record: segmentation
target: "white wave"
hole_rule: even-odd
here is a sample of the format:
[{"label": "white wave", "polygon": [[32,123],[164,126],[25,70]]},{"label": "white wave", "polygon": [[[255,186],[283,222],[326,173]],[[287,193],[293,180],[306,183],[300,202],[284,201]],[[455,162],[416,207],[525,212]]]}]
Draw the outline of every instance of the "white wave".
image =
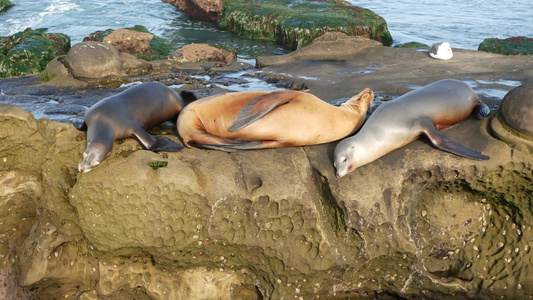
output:
[{"label": "white wave", "polygon": [[77,10],[79,11],[83,9],[80,6],[73,2],[68,0],[53,0],[50,4],[43,12],[39,13],[40,17],[44,17],[48,15],[60,14],[73,10]]}]

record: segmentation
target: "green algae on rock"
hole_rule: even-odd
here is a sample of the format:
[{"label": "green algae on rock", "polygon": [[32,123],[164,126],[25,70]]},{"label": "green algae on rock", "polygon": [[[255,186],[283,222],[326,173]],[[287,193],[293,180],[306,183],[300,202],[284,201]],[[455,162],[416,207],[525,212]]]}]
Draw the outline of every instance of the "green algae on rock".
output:
[{"label": "green algae on rock", "polygon": [[502,39],[490,38],[486,39],[479,45],[478,50],[483,51],[500,54],[507,55],[533,55],[533,38],[520,36],[518,37],[511,37],[506,39]]},{"label": "green algae on rock", "polygon": [[157,170],[158,168],[162,168],[167,167],[168,163],[169,162],[163,161],[155,161],[148,163],[148,167],[149,165],[153,170]]},{"label": "green algae on rock", "polygon": [[28,28],[25,30],[8,37],[0,37],[0,77],[18,76],[42,72],[50,61],[56,57],[67,53],[70,48],[70,38],[64,34],[56,33],[45,33],[46,29],[42,28],[34,30]]},{"label": "green algae on rock", "polygon": [[409,42],[401,44],[400,44],[393,47],[400,48],[419,48],[430,47],[427,45],[422,43],[416,42]]},{"label": "green algae on rock", "polygon": [[14,4],[8,0],[0,0],[0,12],[2,12],[6,11],[11,7],[15,6],[15,4]]},{"label": "green algae on rock", "polygon": [[8,0],[0,0],[0,12],[2,12],[6,11],[11,7],[16,6],[13,3]]},{"label": "green algae on rock", "polygon": [[[140,53],[130,53],[138,58],[150,61],[155,60],[163,59],[167,59],[168,54],[178,48],[169,41],[163,38],[154,35],[150,42],[151,53],[146,54]],[[116,31],[112,29],[108,29],[104,31],[97,31],[92,33],[87,37],[85,37],[83,41],[92,41],[103,42],[105,37]],[[146,33],[150,33],[146,27],[141,25],[136,25],[129,28],[124,28],[131,30]]]},{"label": "green algae on rock", "polygon": [[385,20],[370,10],[351,5],[343,1],[307,1],[287,0],[275,1],[261,0],[255,1],[229,0],[225,2],[224,12],[219,22],[220,29],[230,31],[245,37],[275,41],[282,43],[294,50],[308,45],[316,38],[329,31],[340,31],[352,36],[364,36],[379,41],[384,45],[389,46],[392,42],[392,38],[388,30]]}]

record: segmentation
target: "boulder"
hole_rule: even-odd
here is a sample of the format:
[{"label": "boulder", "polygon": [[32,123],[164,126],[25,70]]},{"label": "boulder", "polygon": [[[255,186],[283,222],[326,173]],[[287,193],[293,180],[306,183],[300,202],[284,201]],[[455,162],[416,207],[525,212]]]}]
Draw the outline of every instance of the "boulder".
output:
[{"label": "boulder", "polygon": [[148,54],[152,54],[152,51],[150,47],[150,42],[154,35],[150,33],[136,31],[128,29],[119,29],[114,31],[108,35],[104,37],[103,42],[104,43],[112,44],[118,51],[123,52],[129,53]]},{"label": "boulder", "polygon": [[70,47],[70,38],[64,34],[54,33],[45,33],[46,29],[38,29],[34,30],[28,28],[25,30],[8,37],[0,37],[0,77],[20,76],[22,75],[39,73],[43,71],[51,60],[58,56],[66,54]]},{"label": "boulder", "polygon": [[217,22],[219,21],[223,11],[224,4],[223,0],[163,0],[163,2],[171,4],[177,8],[181,11],[195,18],[212,22]]},{"label": "boulder", "polygon": [[322,1],[308,1],[293,0],[271,1],[253,1],[233,0],[229,1],[211,0],[163,0],[194,17],[217,22],[220,29],[233,32],[241,36],[280,42],[293,50],[304,47],[326,32],[333,31],[343,32],[351,36],[362,36],[376,40],[385,45],[392,45],[392,38],[387,28],[385,20],[370,10],[352,5],[348,2],[340,0]]},{"label": "boulder", "polygon": [[136,56],[138,58],[150,61],[155,60],[166,59],[169,53],[175,50],[177,47],[167,40],[163,38],[156,36],[149,32],[145,26],[137,25],[129,28],[113,30],[112,28],[104,31],[97,31],[90,34],[82,41],[93,41],[110,43],[116,46],[119,51],[129,53]]},{"label": "boulder", "polygon": [[490,124],[493,134],[499,139],[506,142],[513,147],[526,147],[530,153],[533,153],[533,128],[531,123],[533,111],[533,85],[530,80],[522,85],[512,90],[506,95],[502,101],[497,117],[493,118]]},{"label": "boulder", "polygon": [[0,12],[3,12],[8,10],[9,8],[14,6],[14,4],[8,0],[0,0]]},{"label": "boulder", "polygon": [[70,71],[74,77],[82,79],[93,79],[116,75],[123,75],[120,58],[120,54],[113,45],[89,41],[76,44],[72,48],[67,54],[66,63]]},{"label": "boulder", "polygon": [[500,112],[503,120],[513,129],[533,139],[533,82],[530,81],[510,91],[503,99],[500,108]]},{"label": "boulder", "polygon": [[478,50],[481,51],[485,51],[493,53],[508,55],[533,55],[533,38],[520,36],[518,37],[512,37],[504,39],[490,38],[486,39],[479,45]]},{"label": "boulder", "polygon": [[76,79],[70,74],[67,68],[64,63],[66,56],[60,56],[51,61],[47,66],[46,71],[47,78],[46,83],[48,85],[52,85],[60,87],[64,87],[66,86],[71,87],[82,88],[87,86],[86,82]]},{"label": "boulder", "polygon": [[198,62],[215,61],[222,62],[226,63],[232,61],[236,61],[236,53],[223,49],[218,48],[207,44],[200,44],[192,43],[194,44],[189,44],[182,47],[169,54],[169,60],[175,60],[179,62]]}]

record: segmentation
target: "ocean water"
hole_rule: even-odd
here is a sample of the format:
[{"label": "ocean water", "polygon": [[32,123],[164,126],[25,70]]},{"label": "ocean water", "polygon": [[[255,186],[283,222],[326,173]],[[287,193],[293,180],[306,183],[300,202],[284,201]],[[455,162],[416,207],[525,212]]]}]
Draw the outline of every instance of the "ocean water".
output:
[{"label": "ocean water", "polygon": [[[48,28],[48,32],[68,34],[71,38],[73,44],[81,42],[84,37],[97,30],[116,29],[138,25],[145,25],[150,32],[170,40],[178,45],[202,42],[214,44],[230,45],[237,49],[240,60],[251,60],[260,55],[284,54],[289,51],[284,47],[267,41],[243,39],[231,33],[218,31],[216,24],[195,20],[180,12],[171,5],[157,0],[11,0],[16,6],[0,14],[0,36],[7,36],[23,30],[28,27],[37,28]],[[421,42],[430,45],[435,42],[449,41],[453,48],[476,49],[483,39],[491,37],[504,38],[515,36],[524,36],[533,37],[533,5],[531,1],[491,0],[446,0],[422,1],[418,0],[396,1],[370,0],[349,0],[352,4],[370,9],[384,18],[387,22],[395,44],[413,41]]]}]

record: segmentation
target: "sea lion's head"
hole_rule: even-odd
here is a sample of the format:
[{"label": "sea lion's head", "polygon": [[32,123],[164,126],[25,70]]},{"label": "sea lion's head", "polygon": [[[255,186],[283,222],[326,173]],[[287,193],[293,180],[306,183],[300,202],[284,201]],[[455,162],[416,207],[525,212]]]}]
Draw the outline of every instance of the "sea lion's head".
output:
[{"label": "sea lion's head", "polygon": [[82,173],[86,173],[90,171],[95,167],[99,165],[111,152],[109,147],[103,145],[98,143],[89,143],[86,149],[83,154],[83,157],[81,161],[78,165],[78,170]]},{"label": "sea lion's head", "polygon": [[334,156],[334,166],[336,169],[336,174],[337,178],[341,178],[354,170],[358,166],[356,162],[356,146],[352,144],[346,139],[338,143],[335,149]]}]

